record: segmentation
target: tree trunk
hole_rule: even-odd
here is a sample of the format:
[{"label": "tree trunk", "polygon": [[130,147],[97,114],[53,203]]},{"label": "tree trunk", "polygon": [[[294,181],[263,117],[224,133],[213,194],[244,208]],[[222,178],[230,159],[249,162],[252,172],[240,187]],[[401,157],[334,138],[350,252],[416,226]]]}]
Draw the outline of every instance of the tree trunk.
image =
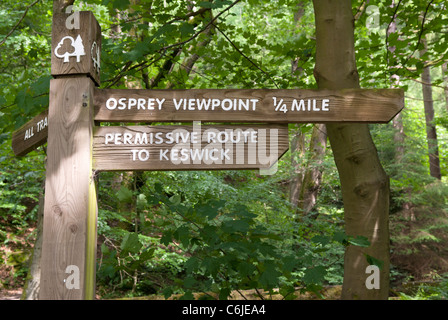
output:
[{"label": "tree trunk", "polygon": [[[327,132],[334,155],[335,162],[340,176],[345,215],[346,234],[352,236],[364,236],[368,238],[371,244],[367,249],[351,245],[347,247],[345,255],[343,288],[341,299],[387,299],[389,290],[389,232],[388,228],[389,198],[389,179],[382,167],[367,125],[363,124],[355,124],[337,123],[327,125]],[[315,76],[319,89],[330,89],[359,88],[359,82],[355,59],[354,40],[354,21],[350,0],[313,0],[316,25],[316,57]],[[379,275],[379,289],[368,289],[366,285],[369,276],[366,272],[369,265],[365,255],[371,256],[384,262]]]},{"label": "tree trunk", "polygon": [[[304,159],[305,153],[305,138],[300,126],[297,130],[291,144],[291,159],[294,170],[290,185],[290,200],[291,204],[299,209],[303,215],[307,215],[312,211],[316,204],[318,192],[320,188],[322,173],[322,165],[325,154],[327,137],[325,125],[321,124],[316,124],[313,128],[310,141],[309,149],[312,155],[307,162],[297,160],[297,157]],[[299,29],[298,23],[302,18],[305,12],[305,5],[304,1],[299,1],[297,5],[297,10],[294,16],[294,20],[296,24],[296,28]],[[293,75],[302,76],[303,71],[299,67],[300,58],[296,58],[291,61],[291,71]]]},{"label": "tree trunk", "polygon": [[[197,43],[195,47],[191,46],[187,52],[187,56],[184,59],[180,65],[178,69],[178,77],[180,81],[178,79],[177,83],[171,81],[167,83],[166,88],[171,89],[178,87],[184,88],[187,80],[195,64],[200,57],[197,53],[190,53],[194,49],[203,48],[207,46],[211,42],[214,31],[213,25],[208,26],[202,33],[207,36],[206,39],[198,43]],[[209,16],[212,18],[210,12]]]},{"label": "tree trunk", "polygon": [[[423,68],[423,71],[421,76],[424,104],[425,115],[426,125],[426,130],[428,149],[429,161],[430,175],[436,179],[441,180],[441,173],[439,156],[437,135],[436,128],[433,122],[434,120],[434,110],[432,94],[432,90],[430,68],[429,66]],[[427,50],[426,47],[426,39],[422,39],[425,48],[420,51],[420,56],[423,57]]]},{"label": "tree trunk", "polygon": [[53,0],[53,12],[54,14],[59,13],[65,13],[66,8],[69,6],[74,4],[75,0]]},{"label": "tree trunk", "polygon": [[322,177],[322,173],[323,169],[322,166],[324,159],[326,148],[327,134],[325,124],[316,124],[313,128],[310,143],[310,147],[311,157],[307,163],[302,185],[302,196],[301,198],[302,202],[301,206],[304,215],[309,215],[316,205],[318,193],[320,188]]},{"label": "tree trunk", "polygon": [[[290,195],[289,193],[290,203],[297,208],[301,195],[304,173],[303,159],[305,154],[305,136],[302,130],[302,123],[294,125],[294,131],[290,146],[291,154],[292,175],[289,188],[290,188]],[[295,28],[299,30],[299,23],[305,13],[303,1],[298,0],[297,9],[294,15]],[[301,78],[303,71],[299,66],[300,57],[297,57],[291,60],[291,74]]]},{"label": "tree trunk", "polygon": [[290,150],[291,148],[291,162],[293,171],[292,172],[292,176],[290,184],[290,202],[294,207],[298,207],[300,198],[301,198],[301,193],[303,181],[304,172],[303,167],[303,160],[305,153],[305,139],[304,135],[301,130],[300,126],[294,130],[295,132],[291,141]]},{"label": "tree trunk", "polygon": [[[395,156],[395,164],[401,163],[404,155],[404,130],[402,118],[402,114],[400,111],[394,118],[392,124],[395,130],[394,134]],[[397,32],[396,19],[396,15],[395,15],[389,25],[387,32],[388,36],[392,34]],[[391,82],[391,88],[395,88],[399,86],[400,78],[397,74],[393,74],[390,78]],[[396,48],[389,46],[387,49],[390,56],[395,56],[395,52]],[[392,65],[391,61],[397,61],[394,59],[390,59],[392,60],[387,62],[390,69],[395,69],[397,65]],[[393,0],[392,3],[391,8],[396,7],[395,1]]]}]

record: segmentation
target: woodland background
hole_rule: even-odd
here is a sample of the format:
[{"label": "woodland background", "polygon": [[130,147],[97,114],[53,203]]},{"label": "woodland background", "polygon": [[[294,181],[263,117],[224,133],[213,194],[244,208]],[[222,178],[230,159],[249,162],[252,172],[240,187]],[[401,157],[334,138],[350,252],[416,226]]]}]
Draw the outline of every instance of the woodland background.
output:
[{"label": "woodland background", "polygon": [[[194,293],[203,292],[203,298],[253,297],[293,299],[298,293],[311,292],[310,298],[324,298],[329,289],[337,290],[343,279],[344,250],[348,245],[369,246],[365,239],[347,236],[344,232],[344,212],[339,177],[323,124],[290,125],[290,151],[281,158],[276,175],[262,176],[256,171],[134,172],[100,173],[99,180],[97,294],[99,298],[132,297],[154,295],[192,298]],[[406,108],[388,124],[369,125],[382,164],[390,178],[391,298],[408,299],[446,299],[448,295],[448,163],[448,2],[439,0],[399,0],[369,1],[353,0],[352,4],[355,21],[356,58],[361,88],[404,88]],[[101,24],[103,36],[101,70],[103,88],[273,88],[317,88],[314,78],[315,31],[312,1],[216,0],[212,1],[150,0],[76,0],[74,10],[92,10]],[[11,148],[11,133],[48,107],[51,38],[52,2],[0,0],[0,291],[27,288],[35,266],[32,259],[41,220],[45,175],[45,145],[22,158],[15,158]],[[380,266],[382,261],[370,261]]]}]

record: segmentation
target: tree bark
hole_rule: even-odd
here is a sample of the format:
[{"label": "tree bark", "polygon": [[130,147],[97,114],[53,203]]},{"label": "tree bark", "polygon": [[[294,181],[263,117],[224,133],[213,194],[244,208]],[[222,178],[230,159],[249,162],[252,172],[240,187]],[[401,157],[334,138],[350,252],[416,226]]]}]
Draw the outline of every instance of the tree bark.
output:
[{"label": "tree bark", "polygon": [[300,127],[296,128],[290,144],[291,153],[292,175],[290,186],[290,202],[294,207],[298,207],[301,196],[302,187],[304,174],[303,163],[302,159],[304,158],[305,152],[305,138],[300,128]]},{"label": "tree bark", "polygon": [[[327,132],[334,155],[335,162],[340,176],[345,215],[345,226],[346,234],[352,236],[364,236],[368,238],[371,244],[367,249],[351,245],[347,247],[345,254],[344,271],[344,278],[341,299],[387,299],[389,290],[389,232],[388,228],[389,198],[389,179],[381,165],[376,148],[371,137],[368,126],[364,124],[353,124],[339,123],[327,125]],[[354,40],[354,19],[350,0],[313,0],[316,25],[316,55],[315,76],[319,89],[332,89],[359,88],[359,82],[355,59]],[[366,285],[367,276],[366,271],[369,264],[366,258],[366,254],[384,262],[379,275],[379,289],[368,289]]]},{"label": "tree bark", "polygon": [[74,4],[75,0],[53,0],[53,12],[54,14],[59,13],[65,13],[66,8],[69,6]]},{"label": "tree bark", "polygon": [[[299,128],[291,143],[291,159],[294,170],[294,176],[291,180],[290,189],[290,201],[293,206],[297,207],[298,211],[303,215],[309,215],[316,205],[318,193],[320,189],[323,171],[322,165],[324,160],[327,138],[326,128],[324,124],[316,124],[313,128],[309,144],[309,151],[312,155],[304,162],[305,154],[305,142],[304,135]],[[297,157],[303,160],[298,161]]]},{"label": "tree bark", "polygon": [[[429,163],[430,175],[436,179],[441,180],[441,172],[439,156],[438,145],[438,140],[437,136],[436,127],[433,122],[434,120],[434,111],[431,80],[430,67],[426,66],[424,68],[421,76],[424,104],[426,126],[426,130],[428,149]],[[420,52],[420,56],[423,57],[427,50],[426,48],[427,46],[426,39],[422,40],[424,47]]]},{"label": "tree bark", "polygon": [[302,207],[304,215],[309,215],[316,205],[318,193],[320,189],[323,171],[323,167],[322,167],[325,155],[327,138],[326,126],[323,124],[317,124],[313,127],[313,131],[311,136],[310,147],[311,156],[307,164],[302,186]]}]

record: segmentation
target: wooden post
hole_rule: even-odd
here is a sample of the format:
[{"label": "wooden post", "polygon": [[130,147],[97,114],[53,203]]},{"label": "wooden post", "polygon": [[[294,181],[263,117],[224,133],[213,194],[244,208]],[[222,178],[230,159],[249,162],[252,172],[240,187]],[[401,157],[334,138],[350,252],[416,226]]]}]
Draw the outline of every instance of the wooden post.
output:
[{"label": "wooden post", "polygon": [[54,14],[52,41],[52,75],[56,78],[50,81],[50,98],[48,118],[47,172],[46,177],[41,279],[40,300],[68,300],[93,299],[95,294],[96,228],[97,213],[96,194],[92,173],[93,113],[94,108],[93,99],[95,84],[99,85],[99,53],[101,42],[99,26],[91,12],[81,12],[79,16],[79,29],[67,27],[66,20],[71,14]]}]

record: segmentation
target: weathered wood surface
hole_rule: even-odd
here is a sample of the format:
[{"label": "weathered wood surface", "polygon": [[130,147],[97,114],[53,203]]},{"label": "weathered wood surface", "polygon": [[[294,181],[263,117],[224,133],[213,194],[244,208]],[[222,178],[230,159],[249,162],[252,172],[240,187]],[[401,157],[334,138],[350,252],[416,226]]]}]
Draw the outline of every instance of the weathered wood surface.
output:
[{"label": "weathered wood surface", "polygon": [[38,147],[46,143],[48,135],[48,110],[46,110],[40,114],[24,125],[19,129],[12,134],[12,147],[13,151],[16,156],[23,156],[32,151]]},{"label": "weathered wood surface", "polygon": [[192,89],[188,90],[96,89],[95,96],[95,120],[99,121],[122,122],[145,122],[198,121],[223,122],[305,123],[357,122],[362,123],[387,123],[404,107],[404,92],[400,89],[352,89],[342,90],[248,89]]},{"label": "weathered wood surface", "polygon": [[66,23],[68,18],[75,13],[67,14],[56,14],[53,18],[52,41],[51,64],[51,74],[55,77],[66,75],[87,75],[91,77],[97,85],[100,85],[100,65],[101,43],[101,29],[97,21],[92,12],[86,11],[77,12],[79,15],[79,29],[75,27],[68,29]]},{"label": "weathered wood surface", "polygon": [[93,151],[94,169],[101,171],[142,170],[211,170],[264,169],[271,167],[289,148],[288,125],[232,125],[194,126],[171,126],[95,127]]},{"label": "weathered wood surface", "polygon": [[89,223],[89,228],[95,228],[92,232],[88,230],[88,220],[96,220],[96,206],[93,190],[91,153],[93,132],[93,93],[94,83],[87,77],[74,78],[54,79],[50,82],[49,126],[47,152],[47,171],[46,176],[43,243],[42,247],[41,286],[39,299],[62,300],[90,299],[93,290],[85,287],[95,285],[85,279],[93,279],[95,270],[86,267],[94,257],[86,255],[87,250],[91,255],[95,253],[94,249],[89,251],[90,247],[97,248],[91,236],[88,243],[86,235],[96,233],[96,224]]}]

